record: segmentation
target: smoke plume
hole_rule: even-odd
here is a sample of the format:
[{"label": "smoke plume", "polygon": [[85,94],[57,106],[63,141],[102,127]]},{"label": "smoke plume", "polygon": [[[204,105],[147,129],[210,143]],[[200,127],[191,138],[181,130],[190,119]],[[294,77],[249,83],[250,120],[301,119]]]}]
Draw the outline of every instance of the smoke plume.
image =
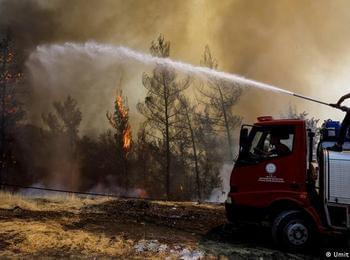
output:
[{"label": "smoke plume", "polygon": [[[38,44],[94,41],[127,46],[147,53],[150,42],[162,32],[171,43],[171,56],[189,63],[198,64],[205,45],[208,43],[219,62],[219,70],[231,72],[330,102],[336,100],[346,89],[346,67],[349,62],[348,53],[349,22],[350,17],[346,11],[350,5],[349,1],[323,1],[315,3],[314,1],[244,1],[234,0],[222,2],[210,1],[189,1],[141,0],[125,1],[119,0],[85,1],[55,0],[51,1],[39,0],[0,0],[0,27],[5,28],[10,27],[18,45],[28,55]],[[93,111],[105,111],[105,104],[112,102],[111,96],[121,74],[128,74],[123,76],[123,86],[132,98],[129,105],[133,106],[144,94],[140,80],[141,71],[135,70],[120,72],[115,67],[104,73],[102,64],[86,64],[70,57],[61,57],[62,61],[58,61],[66,67],[66,71],[49,71],[69,81],[71,93],[83,88],[87,96],[81,100],[83,107],[96,103]],[[273,95],[259,91],[252,90],[244,95],[237,111],[250,120],[262,113],[278,115],[285,110],[288,105],[296,105],[301,110],[309,110],[313,116],[323,118],[330,113],[329,109],[290,98]],[[35,79],[31,82],[39,97],[46,78],[53,75],[43,75],[42,79]],[[35,97],[36,101],[45,99],[47,102],[60,97],[55,95],[49,96],[43,91],[42,98]],[[98,102],[94,93],[98,84],[103,86],[98,89],[102,92]],[[97,129],[100,122],[93,124],[95,115],[91,115],[88,124]],[[55,89],[55,93],[65,94],[67,87],[62,82],[61,91]],[[69,71],[81,65],[81,72],[74,75]],[[266,102],[266,97],[271,98],[274,102]],[[86,80],[81,80],[81,75],[85,75]],[[92,84],[91,91],[85,88]],[[46,106],[34,102],[40,107]]]},{"label": "smoke plume", "polygon": [[[27,110],[30,122],[41,124],[41,116],[51,105],[53,101],[62,100],[70,95],[77,100],[83,114],[81,134],[96,134],[109,127],[104,113],[112,110],[116,88],[121,87],[129,102],[131,126],[135,127],[142,118],[135,112],[136,103],[142,100],[145,94],[141,80],[143,72],[152,69],[134,63],[130,66],[117,64],[110,57],[98,58],[77,52],[67,54],[63,52],[52,60],[37,60],[34,55],[38,45],[61,44],[68,42],[82,43],[91,41],[127,47],[147,54],[151,42],[162,32],[171,43],[170,58],[198,66],[206,43],[210,46],[212,52],[219,62],[219,70],[236,74],[328,102],[334,102],[349,89],[348,66],[350,62],[349,50],[350,20],[349,10],[350,2],[346,0],[328,1],[250,0],[229,0],[225,1],[203,0],[172,0],[99,0],[51,0],[0,0],[0,29],[10,29],[17,46],[23,53],[25,59],[29,58],[26,64],[27,85],[30,90],[31,95]],[[292,106],[322,120],[327,118],[340,119],[343,114],[322,106],[275,93],[266,92],[261,90],[250,89],[244,93],[235,111],[244,117],[244,122],[248,123],[254,120],[256,116],[267,114],[278,116]]]}]

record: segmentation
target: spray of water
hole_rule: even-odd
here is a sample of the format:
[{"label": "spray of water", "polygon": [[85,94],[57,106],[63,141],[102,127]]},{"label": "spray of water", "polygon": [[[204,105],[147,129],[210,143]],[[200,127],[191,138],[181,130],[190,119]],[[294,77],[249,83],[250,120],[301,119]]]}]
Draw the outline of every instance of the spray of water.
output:
[{"label": "spray of water", "polygon": [[79,53],[87,55],[93,59],[104,55],[113,58],[113,62],[118,63],[130,61],[134,61],[148,65],[157,64],[170,66],[183,73],[195,75],[201,77],[209,77],[229,81],[238,84],[251,86],[267,90],[290,95],[295,93],[267,84],[248,79],[238,75],[217,71],[209,68],[197,66],[165,58],[155,57],[148,54],[141,53],[122,46],[109,45],[92,42],[88,42],[83,44],[69,43],[38,46],[36,52],[40,58],[44,65],[49,60],[43,60],[56,55],[63,55],[70,52]]},{"label": "spray of water", "polygon": [[[161,58],[138,52],[122,46],[109,45],[92,42],[82,43],[84,44],[72,43],[45,45],[38,46],[36,50],[31,55],[27,63],[28,67],[35,77],[40,77],[42,67],[49,72],[46,79],[56,84],[46,84],[52,86],[57,86],[66,79],[62,77],[73,77],[77,76],[69,73],[72,69],[72,73],[76,70],[72,68],[71,64],[75,67],[81,60],[83,69],[87,57],[89,63],[96,63],[96,67],[102,68],[99,72],[104,71],[104,68],[115,67],[112,65],[128,65],[128,68],[132,68],[137,63],[152,66],[158,64],[172,67],[178,71],[205,79],[212,78],[228,81],[241,86],[250,86],[283,94],[292,95],[296,97],[305,99],[327,105],[327,103],[322,102],[267,84],[248,79],[238,75],[213,70],[209,68],[196,66],[166,58]],[[223,201],[226,197],[229,187],[228,179],[232,169],[232,165],[225,164],[220,171],[220,176],[223,182],[223,187],[213,190],[211,195],[208,201]],[[136,196],[135,194],[141,194],[139,190],[124,190],[116,188],[114,192],[118,193],[129,194]],[[92,190],[106,192],[107,187],[97,184]],[[60,69],[64,68],[64,72],[60,73],[60,70],[54,69],[57,64],[61,66]],[[100,122],[95,118],[88,123],[91,128],[91,122]],[[71,59],[64,59],[67,57],[72,58],[73,62],[71,63]],[[38,64],[39,70],[34,70]],[[46,83],[45,79],[40,81]],[[98,95],[102,96],[100,90]],[[87,69],[85,73],[90,73]],[[49,90],[54,91],[54,87]],[[96,85],[101,87],[101,84]],[[110,182],[115,184],[115,181]]]}]

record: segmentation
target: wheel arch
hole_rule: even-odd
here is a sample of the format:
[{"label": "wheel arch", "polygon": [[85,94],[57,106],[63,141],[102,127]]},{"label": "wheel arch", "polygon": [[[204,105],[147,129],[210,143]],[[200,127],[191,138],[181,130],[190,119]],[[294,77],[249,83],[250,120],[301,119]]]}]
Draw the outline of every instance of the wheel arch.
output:
[{"label": "wheel arch", "polygon": [[271,224],[274,220],[281,212],[291,210],[299,211],[312,226],[313,228],[317,228],[318,224],[318,220],[313,212],[311,212],[307,209],[299,202],[295,200],[289,199],[280,199],[282,200],[275,201],[268,207],[267,212],[268,220],[269,220]]}]

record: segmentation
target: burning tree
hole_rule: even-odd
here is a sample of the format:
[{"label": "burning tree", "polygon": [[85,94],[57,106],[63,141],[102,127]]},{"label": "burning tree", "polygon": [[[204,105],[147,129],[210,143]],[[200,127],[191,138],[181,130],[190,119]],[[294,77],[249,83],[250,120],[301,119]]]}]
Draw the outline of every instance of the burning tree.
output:
[{"label": "burning tree", "polygon": [[123,98],[121,89],[116,96],[115,104],[114,113],[112,114],[108,112],[106,114],[108,120],[111,125],[115,130],[115,134],[114,135],[117,146],[118,144],[118,149],[119,155],[123,165],[123,174],[125,177],[125,188],[129,188],[128,163],[128,155],[130,151],[132,138],[131,133],[131,128],[129,122],[129,110],[127,104],[126,98]]},{"label": "burning tree", "polygon": [[[159,146],[161,151],[160,156],[165,158],[161,160],[163,171],[165,174],[165,183],[166,197],[170,199],[170,172],[172,152],[174,141],[179,137],[176,129],[176,116],[179,112],[179,108],[180,104],[177,97],[178,97],[179,93],[188,87],[190,81],[188,77],[182,80],[177,80],[175,70],[163,64],[158,64],[151,75],[143,74],[143,85],[148,91],[144,103],[138,103],[138,109],[142,115],[146,117],[145,127],[147,128],[146,132]],[[169,57],[170,49],[170,42],[165,41],[163,36],[161,34],[155,43],[153,41],[150,49],[152,55],[162,57],[164,58]]]},{"label": "burning tree", "polygon": [[24,116],[24,112],[18,99],[18,84],[22,75],[18,62],[18,53],[15,52],[14,44],[8,31],[6,35],[0,42],[0,183],[2,182],[5,174],[5,171],[14,160],[10,145],[13,141],[13,137],[12,134],[17,124]]},{"label": "burning tree", "polygon": [[[237,102],[241,94],[242,90],[237,86],[234,83],[214,78],[210,78],[208,84],[206,88],[203,87],[199,89],[200,92],[205,99],[205,101],[202,100],[205,106],[209,108],[210,113],[210,121],[215,127],[216,131],[225,133],[227,139],[228,149],[231,161],[234,156],[233,147],[233,143],[232,132],[235,128],[241,124],[241,117],[237,116],[233,114],[233,107]],[[201,65],[208,67],[212,69],[217,69],[218,65],[217,61],[212,55],[208,46],[206,46],[201,63]]]}]

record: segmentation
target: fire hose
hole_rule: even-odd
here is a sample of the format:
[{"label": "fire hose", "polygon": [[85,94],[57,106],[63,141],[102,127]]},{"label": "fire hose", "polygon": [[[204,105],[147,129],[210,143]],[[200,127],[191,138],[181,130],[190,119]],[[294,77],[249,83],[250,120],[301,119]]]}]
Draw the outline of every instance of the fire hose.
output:
[{"label": "fire hose", "polygon": [[325,105],[338,109],[344,112],[350,112],[350,108],[345,106],[339,106],[335,104],[332,104],[317,100],[316,99],[305,96],[295,93],[293,93],[293,96],[310,101]]}]

